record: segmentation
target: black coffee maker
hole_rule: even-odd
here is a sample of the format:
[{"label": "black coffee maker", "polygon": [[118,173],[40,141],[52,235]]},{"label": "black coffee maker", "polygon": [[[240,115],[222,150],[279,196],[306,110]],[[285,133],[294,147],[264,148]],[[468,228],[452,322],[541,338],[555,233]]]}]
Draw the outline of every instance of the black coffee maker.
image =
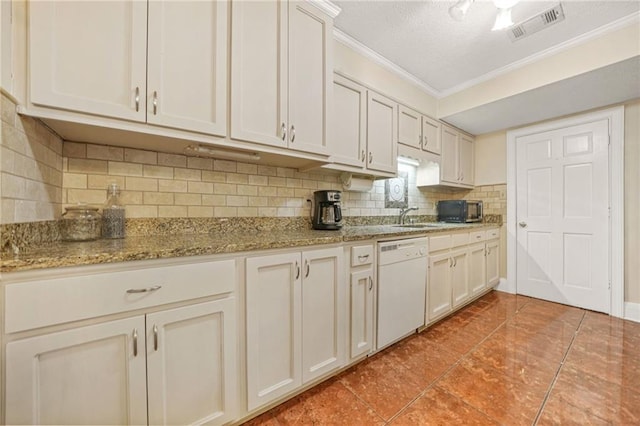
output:
[{"label": "black coffee maker", "polygon": [[340,202],[341,198],[341,192],[333,190],[314,191],[314,202],[313,207],[314,211],[312,225],[314,229],[323,230],[339,230],[342,226],[342,218]]}]

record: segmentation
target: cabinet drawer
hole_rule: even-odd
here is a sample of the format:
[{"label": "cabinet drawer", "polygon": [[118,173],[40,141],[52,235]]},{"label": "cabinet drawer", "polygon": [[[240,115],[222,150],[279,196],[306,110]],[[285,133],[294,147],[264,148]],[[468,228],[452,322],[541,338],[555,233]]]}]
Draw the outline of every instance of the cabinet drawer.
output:
[{"label": "cabinet drawer", "polygon": [[351,248],[351,266],[353,267],[357,266],[368,265],[373,262],[373,258],[374,250],[373,245],[366,245],[364,246],[356,246]]},{"label": "cabinet drawer", "polygon": [[5,331],[10,333],[79,320],[97,317],[170,303],[230,292],[234,291],[235,281],[235,260],[222,261],[144,268],[123,271],[90,273],[83,275],[38,280],[6,285]]},{"label": "cabinet drawer", "polygon": [[486,231],[486,239],[489,240],[493,239],[497,239],[500,237],[500,233],[498,228],[493,228]]},{"label": "cabinet drawer", "polygon": [[452,234],[452,247],[456,247],[469,244],[470,240],[469,239],[469,233],[460,233],[456,234]]},{"label": "cabinet drawer", "polygon": [[484,241],[486,238],[486,231],[475,231],[469,233],[469,243],[471,244]]},{"label": "cabinet drawer", "polygon": [[434,252],[451,248],[451,235],[438,235],[440,236],[429,237],[429,251]]}]

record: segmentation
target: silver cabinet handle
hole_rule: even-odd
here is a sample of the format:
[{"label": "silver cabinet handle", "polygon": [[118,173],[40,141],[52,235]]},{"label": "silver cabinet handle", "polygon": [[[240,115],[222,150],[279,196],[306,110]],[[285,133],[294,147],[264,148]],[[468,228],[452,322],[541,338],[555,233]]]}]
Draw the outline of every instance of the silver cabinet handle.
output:
[{"label": "silver cabinet handle", "polygon": [[309,262],[305,259],[305,267],[306,271],[305,274],[305,278],[309,276],[310,270],[310,266]]},{"label": "silver cabinet handle", "polygon": [[373,160],[373,156],[372,152],[369,152],[369,164],[371,164]]},{"label": "silver cabinet handle", "polygon": [[135,92],[135,109],[137,113],[139,110],[140,92],[140,91],[139,87],[136,87]]},{"label": "silver cabinet handle", "polygon": [[140,293],[153,292],[158,290],[162,288],[162,286],[161,285],[152,286],[152,287],[137,289],[130,289],[126,290],[126,293],[131,294]]},{"label": "silver cabinet handle", "polygon": [[157,95],[157,91],[154,91],[153,94],[153,114],[156,115],[157,115]]},{"label": "silver cabinet handle", "polygon": [[365,162],[366,157],[365,150],[362,150],[361,153],[361,161],[364,162]]},{"label": "silver cabinet handle", "polygon": [[422,140],[423,140],[421,135],[418,135],[419,146],[420,144],[422,147],[422,142],[423,144]]},{"label": "silver cabinet handle", "polygon": [[287,131],[285,123],[283,122],[281,126],[282,138],[283,141],[287,140],[286,139]]},{"label": "silver cabinet handle", "polygon": [[371,255],[367,254],[365,255],[358,255],[358,259],[361,263],[362,262],[366,261],[369,257]]},{"label": "silver cabinet handle", "polygon": [[153,326],[154,342],[154,351],[157,351],[158,349],[158,330],[157,325],[155,325]]},{"label": "silver cabinet handle", "polygon": [[453,267],[453,262],[452,258],[449,258],[449,266],[450,268]]},{"label": "silver cabinet handle", "polygon": [[293,143],[295,140],[295,135],[296,137],[295,130],[295,126],[293,125],[292,124],[290,132],[291,142]]},{"label": "silver cabinet handle", "polygon": [[371,276],[369,276],[369,291],[372,291],[373,287],[373,280]]},{"label": "silver cabinet handle", "polygon": [[300,267],[298,262],[296,260],[295,264],[296,272],[296,278],[295,278],[296,280],[300,278]]},{"label": "silver cabinet handle", "polygon": [[133,353],[134,357],[136,357],[138,353],[138,336],[137,329],[134,329],[132,339],[133,337]]},{"label": "silver cabinet handle", "polygon": [[527,227],[527,223],[525,222],[519,222],[519,226],[522,228],[526,228]]},{"label": "silver cabinet handle", "polygon": [[428,140],[427,136],[424,136],[423,141],[424,139],[423,146],[424,147],[426,147],[428,144]]}]

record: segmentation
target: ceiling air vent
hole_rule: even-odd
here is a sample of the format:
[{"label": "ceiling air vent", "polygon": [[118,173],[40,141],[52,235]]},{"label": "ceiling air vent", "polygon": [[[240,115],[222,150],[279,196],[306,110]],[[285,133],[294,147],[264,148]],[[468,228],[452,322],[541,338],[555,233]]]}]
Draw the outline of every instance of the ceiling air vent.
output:
[{"label": "ceiling air vent", "polygon": [[564,20],[565,16],[561,4],[557,4],[556,6],[522,22],[508,29],[507,33],[512,42],[522,39],[550,26]]}]

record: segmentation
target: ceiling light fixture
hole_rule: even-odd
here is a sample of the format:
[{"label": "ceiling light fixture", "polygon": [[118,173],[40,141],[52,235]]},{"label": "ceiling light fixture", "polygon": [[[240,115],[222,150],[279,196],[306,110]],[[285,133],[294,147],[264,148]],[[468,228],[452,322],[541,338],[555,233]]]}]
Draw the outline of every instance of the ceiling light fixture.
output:
[{"label": "ceiling light fixture", "polygon": [[454,20],[461,21],[463,20],[467,12],[474,0],[460,0],[449,9],[449,14]]},{"label": "ceiling light fixture", "polygon": [[[495,22],[492,31],[500,30],[508,28],[514,25],[511,16],[511,8],[521,0],[492,0],[498,10]],[[474,0],[460,0],[449,8],[449,15],[455,20],[462,21]]]}]

